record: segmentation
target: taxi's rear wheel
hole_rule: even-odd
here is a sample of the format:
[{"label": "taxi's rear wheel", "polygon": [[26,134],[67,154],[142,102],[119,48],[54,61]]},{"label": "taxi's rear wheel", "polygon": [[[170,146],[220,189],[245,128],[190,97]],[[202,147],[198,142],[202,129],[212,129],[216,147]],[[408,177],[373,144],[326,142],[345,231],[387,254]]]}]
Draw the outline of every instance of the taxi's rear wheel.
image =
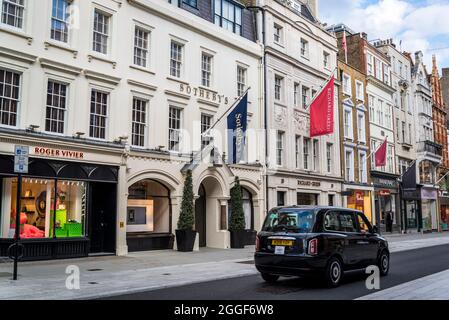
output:
[{"label": "taxi's rear wheel", "polygon": [[279,278],[279,276],[266,273],[261,273],[261,277],[264,278],[262,279],[269,283],[275,283]]},{"label": "taxi's rear wheel", "polygon": [[383,250],[379,256],[378,261],[378,265],[380,273],[381,276],[385,276],[388,275],[390,264],[390,260],[389,253],[385,250]]},{"label": "taxi's rear wheel", "polygon": [[343,270],[341,261],[338,258],[334,257],[329,260],[329,261],[326,268],[324,276],[324,279],[327,286],[334,288],[339,286],[341,279],[343,275]]}]

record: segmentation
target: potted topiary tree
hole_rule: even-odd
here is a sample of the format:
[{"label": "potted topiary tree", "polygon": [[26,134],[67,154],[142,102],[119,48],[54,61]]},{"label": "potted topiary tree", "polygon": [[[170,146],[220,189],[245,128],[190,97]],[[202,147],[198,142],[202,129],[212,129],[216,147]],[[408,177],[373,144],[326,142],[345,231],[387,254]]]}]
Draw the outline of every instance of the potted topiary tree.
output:
[{"label": "potted topiary tree", "polygon": [[231,190],[231,197],[230,201],[231,217],[229,227],[231,238],[231,248],[244,248],[245,244],[246,230],[245,219],[243,207],[242,195],[242,191],[238,177],[236,176],[234,185]]},{"label": "potted topiary tree", "polygon": [[181,210],[177,226],[176,235],[177,247],[178,251],[187,252],[193,251],[193,249],[196,237],[196,231],[193,230],[194,220],[194,199],[192,179],[192,171],[187,171],[184,183],[183,196],[181,206]]}]

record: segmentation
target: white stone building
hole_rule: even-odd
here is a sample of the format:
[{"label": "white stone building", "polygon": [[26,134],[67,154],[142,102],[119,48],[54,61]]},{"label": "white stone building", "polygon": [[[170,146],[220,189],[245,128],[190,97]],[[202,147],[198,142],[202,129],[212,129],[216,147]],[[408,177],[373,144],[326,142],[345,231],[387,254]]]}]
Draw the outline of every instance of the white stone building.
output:
[{"label": "white stone building", "polygon": [[[13,167],[14,145],[30,146],[30,172],[23,176],[21,211],[24,215],[24,223],[30,225],[40,239],[34,247],[29,244],[26,255],[31,259],[76,256],[104,252],[122,255],[131,250],[171,248],[179,214],[183,183],[182,168],[191,161],[191,152],[198,151],[203,143],[200,134],[225,112],[240,94],[249,87],[249,130],[261,128],[263,123],[260,79],[262,74],[262,47],[255,42],[251,13],[238,2],[217,1],[234,13],[232,20],[217,6],[213,12],[209,1],[175,2],[152,0],[39,0],[2,0],[0,28],[0,81],[3,90],[0,94],[0,178],[1,202],[0,257],[11,241],[12,223],[17,202],[17,176]],[[248,137],[248,165],[214,165],[208,158],[193,169],[194,191],[197,197],[196,228],[200,232],[199,245],[221,248],[229,248],[229,234],[227,230],[229,190],[238,175],[244,188],[245,211],[248,230],[258,230],[264,215],[261,165],[255,162],[264,153],[263,144],[255,134]],[[214,144],[221,153],[226,149],[226,139],[219,139],[218,133]],[[214,128],[224,136],[225,120]]]},{"label": "white stone building", "polygon": [[[311,139],[309,133],[310,124],[308,107],[312,98],[326,83],[336,68],[337,41],[335,37],[326,31],[316,18],[317,1],[290,1],[260,0],[251,2],[258,7],[258,17],[257,21],[259,38],[264,40],[266,60],[265,80],[268,139],[268,152],[267,156],[268,170],[267,180],[268,190],[267,210],[277,206],[288,205],[341,205],[341,171],[339,157],[339,131],[336,126],[334,134]],[[335,89],[335,104],[334,123],[338,125],[338,90]]]},{"label": "white stone building", "polygon": [[416,112],[415,123],[417,135],[417,181],[419,188],[414,196],[418,203],[416,210],[407,210],[408,229],[422,231],[430,231],[437,228],[437,211],[438,187],[436,186],[437,178],[437,169],[442,160],[442,146],[436,143],[434,139],[434,129],[432,113],[432,90],[428,78],[428,74],[425,66],[423,62],[423,53],[419,51],[415,53],[412,69],[412,89],[415,112]]}]

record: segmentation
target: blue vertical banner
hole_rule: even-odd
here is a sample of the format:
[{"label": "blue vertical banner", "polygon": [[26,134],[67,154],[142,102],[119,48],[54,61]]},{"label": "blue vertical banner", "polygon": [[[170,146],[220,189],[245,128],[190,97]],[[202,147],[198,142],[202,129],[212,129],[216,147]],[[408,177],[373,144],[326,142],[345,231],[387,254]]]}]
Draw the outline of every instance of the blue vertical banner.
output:
[{"label": "blue vertical banner", "polygon": [[246,142],[247,120],[248,94],[249,93],[245,93],[233,110],[228,116],[227,119],[228,145],[228,164],[237,164],[246,161]]}]

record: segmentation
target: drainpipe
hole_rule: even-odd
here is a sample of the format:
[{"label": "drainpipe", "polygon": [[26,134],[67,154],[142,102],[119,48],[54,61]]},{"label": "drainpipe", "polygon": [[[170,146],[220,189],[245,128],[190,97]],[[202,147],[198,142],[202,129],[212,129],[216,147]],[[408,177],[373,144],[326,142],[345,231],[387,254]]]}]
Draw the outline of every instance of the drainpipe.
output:
[{"label": "drainpipe", "polygon": [[[264,7],[258,6],[248,6],[247,9],[254,9],[262,12],[262,42],[264,50],[263,57],[264,77],[263,75],[264,85],[264,120],[265,142],[265,192],[266,214],[270,210],[269,205],[268,170],[268,118],[267,120],[268,114],[267,91],[267,77],[268,73],[266,59],[267,56],[265,48],[266,42],[266,26],[265,22],[266,16],[266,11]],[[259,31],[257,27],[257,16],[256,19],[256,30],[257,40],[259,40]]]}]

